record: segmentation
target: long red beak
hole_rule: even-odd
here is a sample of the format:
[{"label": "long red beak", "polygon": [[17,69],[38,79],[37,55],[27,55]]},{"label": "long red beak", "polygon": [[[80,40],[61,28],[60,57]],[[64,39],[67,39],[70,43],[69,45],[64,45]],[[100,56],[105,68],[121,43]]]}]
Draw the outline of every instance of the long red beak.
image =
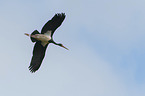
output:
[{"label": "long red beak", "polygon": [[70,50],[69,49],[62,45],[62,47],[66,49],[66,50]]}]

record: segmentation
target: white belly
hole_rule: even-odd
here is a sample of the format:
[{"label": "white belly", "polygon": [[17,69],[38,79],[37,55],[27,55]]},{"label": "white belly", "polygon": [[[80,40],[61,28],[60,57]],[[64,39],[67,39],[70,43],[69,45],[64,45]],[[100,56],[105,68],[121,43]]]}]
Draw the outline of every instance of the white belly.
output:
[{"label": "white belly", "polygon": [[43,34],[37,34],[37,40],[41,41],[41,43],[44,47],[47,43],[48,45],[48,41],[51,40],[51,37]]},{"label": "white belly", "polygon": [[47,41],[51,40],[51,38],[52,37],[48,36],[42,34],[38,34],[37,36],[37,40],[45,42],[49,42]]}]

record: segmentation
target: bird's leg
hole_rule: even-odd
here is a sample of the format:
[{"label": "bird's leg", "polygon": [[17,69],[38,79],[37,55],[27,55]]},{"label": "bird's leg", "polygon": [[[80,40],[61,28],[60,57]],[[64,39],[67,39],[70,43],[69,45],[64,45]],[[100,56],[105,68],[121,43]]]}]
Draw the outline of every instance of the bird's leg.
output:
[{"label": "bird's leg", "polygon": [[31,37],[36,38],[36,35],[31,35],[27,33],[25,33],[26,36],[30,36]]},{"label": "bird's leg", "polygon": [[30,34],[25,33],[26,36],[30,36]]}]

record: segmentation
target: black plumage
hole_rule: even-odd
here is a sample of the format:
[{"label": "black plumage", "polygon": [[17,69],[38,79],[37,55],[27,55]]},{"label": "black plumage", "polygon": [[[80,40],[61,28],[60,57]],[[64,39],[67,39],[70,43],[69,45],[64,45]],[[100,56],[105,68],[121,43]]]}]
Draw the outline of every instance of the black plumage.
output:
[{"label": "black plumage", "polygon": [[[48,42],[45,46],[42,45],[42,41],[40,41],[30,36],[32,42],[36,42],[34,46],[33,53],[33,54],[29,68],[30,72],[32,72],[32,73],[38,70],[39,69],[42,62],[45,56],[45,52],[47,47],[49,43],[54,43],[56,45],[58,45],[65,48],[66,49],[62,44],[59,44],[54,42],[52,38]],[[36,29],[34,32],[33,31],[31,35],[40,34],[44,34],[49,31],[51,32],[51,37],[52,37],[55,31],[62,23],[65,18],[65,14],[63,13],[59,13],[61,14],[55,14],[53,18],[46,23],[43,27],[41,31],[41,33],[39,33]]]},{"label": "black plumage", "polygon": [[63,13],[59,14],[55,14],[55,16],[45,24],[41,31],[41,34],[43,34],[49,30],[51,30],[52,31],[51,36],[53,36],[53,34],[55,31],[62,23],[65,18],[65,14]]},{"label": "black plumage", "polygon": [[45,55],[46,47],[47,49],[48,43],[44,48],[41,44],[41,41],[39,41],[35,43],[33,51],[33,54],[29,68],[29,69],[32,73],[38,70],[42,62]]}]

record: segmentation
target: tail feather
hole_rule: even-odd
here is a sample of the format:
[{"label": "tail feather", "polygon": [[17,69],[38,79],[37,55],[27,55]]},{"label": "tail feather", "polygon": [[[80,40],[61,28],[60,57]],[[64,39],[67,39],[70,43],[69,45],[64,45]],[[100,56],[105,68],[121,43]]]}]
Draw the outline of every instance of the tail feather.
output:
[{"label": "tail feather", "polygon": [[[40,34],[37,30],[34,30],[31,34],[31,35]],[[34,38],[30,36],[32,42],[36,42],[39,41]]]}]

